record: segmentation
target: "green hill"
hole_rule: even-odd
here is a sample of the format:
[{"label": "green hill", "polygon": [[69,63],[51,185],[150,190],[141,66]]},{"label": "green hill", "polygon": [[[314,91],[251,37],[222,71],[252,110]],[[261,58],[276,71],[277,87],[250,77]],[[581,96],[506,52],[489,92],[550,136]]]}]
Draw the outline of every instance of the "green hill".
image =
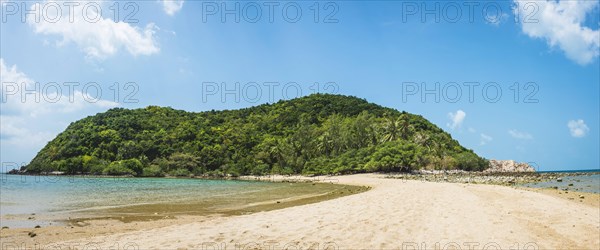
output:
[{"label": "green hill", "polygon": [[488,162],[462,146],[448,134],[422,117],[373,104],[358,98],[339,95],[315,94],[310,96],[237,110],[213,111],[195,113],[154,106],[132,110],[117,108],[74,122],[41,150],[26,168],[29,173],[60,171],[71,174],[85,173],[94,174],[149,176],[204,174],[220,176],[226,175],[267,174],[326,174],[389,171],[407,171],[417,169],[447,169],[480,170],[488,168]]}]

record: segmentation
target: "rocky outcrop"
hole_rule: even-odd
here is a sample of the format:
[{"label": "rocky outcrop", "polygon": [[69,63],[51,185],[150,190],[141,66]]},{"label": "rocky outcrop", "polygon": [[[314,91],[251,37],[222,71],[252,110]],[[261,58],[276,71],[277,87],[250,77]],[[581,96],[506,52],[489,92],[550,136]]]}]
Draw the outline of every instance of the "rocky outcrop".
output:
[{"label": "rocky outcrop", "polygon": [[17,175],[22,174],[27,174],[27,170],[25,166],[22,166],[19,170],[15,169],[13,169],[7,172],[7,174]]},{"label": "rocky outcrop", "polygon": [[527,163],[520,163],[516,162],[513,160],[489,160],[490,167],[483,172],[535,172],[535,169]]}]

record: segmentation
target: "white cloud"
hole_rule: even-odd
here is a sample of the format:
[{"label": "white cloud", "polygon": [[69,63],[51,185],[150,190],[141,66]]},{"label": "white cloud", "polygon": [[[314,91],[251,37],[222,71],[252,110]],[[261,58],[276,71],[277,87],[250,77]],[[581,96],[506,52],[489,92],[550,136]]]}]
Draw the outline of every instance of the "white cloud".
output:
[{"label": "white cloud", "polygon": [[469,127],[468,130],[470,133],[475,133],[478,131],[472,127]]},{"label": "white cloud", "polygon": [[[77,2],[80,4],[74,7],[72,16],[68,9],[61,11],[61,17],[55,22],[48,20],[55,17],[52,12],[46,15],[51,18],[40,18],[39,23],[35,19],[35,15],[28,15],[27,21],[33,28],[35,33],[47,35],[57,35],[62,37],[62,41],[57,41],[57,46],[62,46],[69,43],[74,43],[85,53],[88,58],[95,59],[104,59],[117,53],[119,50],[124,49],[132,55],[151,55],[159,52],[159,48],[155,39],[155,33],[158,28],[152,23],[148,24],[145,28],[141,29],[130,25],[129,23],[119,22],[98,15],[95,8],[86,8],[84,13],[84,5],[91,2],[85,2]],[[53,0],[50,0],[33,4],[31,8],[37,12],[41,10],[45,4],[53,3]],[[47,10],[53,10],[53,8],[47,8]]]},{"label": "white cloud", "polygon": [[[0,117],[0,153],[5,161],[27,161],[50,140],[68,125],[68,122],[117,106],[119,103],[94,98],[95,93],[87,94],[76,89],[70,93],[64,88],[46,88],[45,92],[42,84],[36,84],[34,80],[18,69],[16,65],[9,65],[0,57],[0,82],[2,99],[0,103],[1,112]],[[27,89],[27,96],[23,97],[23,88]]]},{"label": "white cloud", "polygon": [[[69,113],[82,110],[90,107],[105,108],[110,108],[118,106],[118,103],[110,101],[99,99],[87,93],[77,90],[70,93],[68,85],[52,84],[58,88],[44,86],[41,84],[37,84],[25,74],[19,71],[16,65],[11,66],[7,66],[3,58],[0,58],[0,70],[1,96],[2,113],[11,115],[35,117],[39,115],[44,115],[60,113]],[[24,89],[26,89],[28,94],[24,95]]]},{"label": "white cloud", "polygon": [[448,112],[448,116],[451,121],[451,123],[449,123],[446,125],[452,129],[454,129],[459,128],[462,124],[466,116],[466,114],[465,112],[461,110],[458,110],[454,113],[450,112],[449,114]]},{"label": "white cloud", "polygon": [[589,131],[588,127],[582,119],[578,119],[580,120],[570,120],[567,125],[570,131],[571,136],[578,138],[580,138],[586,136]]},{"label": "white cloud", "polygon": [[550,47],[558,47],[565,53],[566,57],[582,65],[590,63],[600,54],[600,29],[593,30],[589,27],[584,26],[586,16],[594,11],[599,5],[599,1],[570,1],[566,0],[556,1],[544,1],[514,0],[516,7],[512,10],[522,25],[522,31],[530,37],[543,39],[548,43]]},{"label": "white cloud", "polygon": [[509,135],[511,135],[513,138],[527,140],[533,139],[533,136],[530,134],[526,132],[522,132],[514,129],[512,129],[508,131]]},{"label": "white cloud", "polygon": [[176,13],[181,10],[183,6],[184,0],[162,0],[163,8],[166,14],[172,16]]},{"label": "white cloud", "polygon": [[480,145],[486,145],[487,143],[492,141],[494,139],[490,136],[482,133],[480,135]]},{"label": "white cloud", "polygon": [[28,122],[27,119],[20,117],[0,115],[0,139],[3,146],[15,146],[21,148],[38,147],[42,146],[53,138],[53,133],[42,131],[33,131],[27,127]]}]

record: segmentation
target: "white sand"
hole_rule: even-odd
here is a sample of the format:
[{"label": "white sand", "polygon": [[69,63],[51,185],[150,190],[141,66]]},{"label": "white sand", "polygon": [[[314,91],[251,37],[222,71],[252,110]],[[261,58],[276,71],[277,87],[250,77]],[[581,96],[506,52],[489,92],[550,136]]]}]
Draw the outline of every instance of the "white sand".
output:
[{"label": "white sand", "polygon": [[490,249],[523,249],[529,245],[533,249],[600,249],[600,208],[542,194],[503,186],[421,182],[381,178],[377,175],[365,174],[335,177],[341,183],[373,186],[371,191],[318,203],[240,216],[210,218],[206,220],[162,227],[63,242],[59,245],[82,246],[91,241],[104,249],[111,247],[122,249],[128,244],[144,249],[152,248],[163,249],[191,248],[210,249],[265,249],[289,247],[289,249],[323,249],[329,246],[333,249],[454,249],[480,249],[486,247]]}]

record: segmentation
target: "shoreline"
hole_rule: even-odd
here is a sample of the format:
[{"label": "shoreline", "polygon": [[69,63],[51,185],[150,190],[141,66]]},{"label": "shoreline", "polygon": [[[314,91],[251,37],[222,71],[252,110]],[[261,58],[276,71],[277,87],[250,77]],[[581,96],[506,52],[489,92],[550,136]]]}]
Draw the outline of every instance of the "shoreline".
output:
[{"label": "shoreline", "polygon": [[[178,203],[166,202],[137,205],[122,206],[110,208],[90,208],[91,213],[73,214],[63,218],[53,214],[27,214],[9,215],[5,218],[12,220],[27,222],[31,227],[4,227],[0,229],[0,238],[7,242],[18,242],[19,247],[22,243],[37,245],[45,245],[60,241],[117,233],[129,232],[138,229],[158,228],[162,226],[184,224],[191,221],[201,221],[207,218],[236,216],[262,212],[315,203],[367,191],[368,187],[349,185],[335,185],[325,182],[284,180],[289,176],[281,176],[281,183],[288,182],[300,189],[289,195],[276,198],[270,192],[269,199],[231,207],[222,207],[218,210],[209,212],[200,212],[197,207],[201,204],[191,203]],[[312,185],[312,189],[322,187],[324,191],[302,191]],[[239,179],[229,179],[226,181],[260,181],[241,178]],[[80,178],[77,176],[60,176],[71,181],[71,177]],[[189,178],[172,178],[176,179],[187,179],[194,180]],[[158,210],[169,211],[157,213]],[[129,177],[115,177],[134,179]],[[269,182],[264,179],[260,182]],[[42,225],[39,228],[33,225]],[[99,177],[104,179],[109,177]]]},{"label": "shoreline", "polygon": [[[569,172],[571,171],[543,172],[496,172],[474,171],[448,170],[421,170],[410,172],[397,172],[383,173],[379,172],[369,173],[360,173],[341,175],[285,175],[275,174],[258,176],[254,175],[230,176],[217,177],[211,176],[191,176],[187,177],[175,176],[151,177],[118,176],[98,175],[65,175],[13,174],[3,173],[9,175],[38,178],[53,178],[57,177],[77,179],[95,178],[104,179],[150,179],[154,178],[163,179],[181,179],[214,180],[243,181],[279,182],[290,183],[326,183],[337,184],[336,178],[340,176],[363,175],[378,175],[386,178],[437,182],[482,184],[486,184],[508,186],[522,186],[528,184],[554,182],[562,182],[563,178],[579,176],[589,176],[600,175],[600,171],[592,170]],[[564,188],[560,188],[560,183],[554,186],[548,186],[548,188],[560,189],[564,191],[576,191],[584,193],[600,193],[600,189],[596,192],[587,192],[584,190]]]},{"label": "shoreline", "polygon": [[[496,242],[505,249],[517,243],[522,245],[532,241],[541,248],[580,248],[585,246],[600,247],[599,240],[584,235],[600,235],[599,223],[600,195],[585,193],[583,201],[568,199],[579,193],[569,192],[570,196],[559,190],[532,189],[497,185],[478,185],[473,183],[427,182],[420,180],[394,179],[381,174],[360,174],[355,175],[330,176],[317,181],[364,187],[371,187],[368,191],[313,203],[292,206],[279,209],[232,216],[179,216],[175,218],[150,221],[125,223],[112,220],[99,220],[58,230],[52,228],[28,229],[1,229],[0,234],[5,242],[22,242],[32,248],[34,244],[49,245],[55,244],[71,246],[92,242],[104,242],[99,246],[111,246],[106,242],[123,244],[133,242],[142,248],[201,248],[203,242],[225,244],[231,248],[236,244],[248,244],[248,238],[263,243],[271,239],[279,242],[318,243],[334,242],[340,249],[351,247],[373,248],[400,247],[404,245],[393,245],[394,240],[409,244],[423,242],[430,248],[437,242],[443,247],[451,242],[462,244],[471,241],[482,243]],[[469,220],[457,220],[452,217],[465,217],[464,210],[474,209],[472,214],[478,218],[482,230],[495,237],[486,238],[484,234],[478,234],[474,237],[462,231],[470,231]],[[285,182],[316,182],[315,177],[297,176],[270,176],[266,177],[244,176],[240,179]],[[476,205],[492,210],[500,208],[505,211],[502,216],[470,207]],[[361,234],[367,234],[376,244],[350,240],[366,236]],[[560,236],[559,231],[574,236],[574,241]],[[353,229],[357,225],[366,225],[366,229],[361,232]],[[380,218],[402,219],[393,224]],[[443,204],[448,206],[447,210],[437,208],[432,204]],[[404,232],[408,238],[397,235],[392,231]],[[439,237],[432,242],[425,234]],[[27,232],[35,232],[37,237],[28,237]],[[452,234],[451,228],[464,234]],[[519,220],[509,219],[518,213]],[[461,200],[469,206],[454,203]],[[506,234],[506,227],[511,228],[510,234]],[[427,213],[428,208],[438,213]],[[527,237],[513,235],[524,233]],[[262,225],[270,221],[272,226]],[[549,239],[550,235],[554,235],[557,239]],[[538,204],[526,207],[527,203]],[[378,238],[373,233],[383,234]],[[499,239],[495,233],[503,235]],[[411,215],[407,218],[403,213]],[[161,238],[165,234],[169,237]]]}]

